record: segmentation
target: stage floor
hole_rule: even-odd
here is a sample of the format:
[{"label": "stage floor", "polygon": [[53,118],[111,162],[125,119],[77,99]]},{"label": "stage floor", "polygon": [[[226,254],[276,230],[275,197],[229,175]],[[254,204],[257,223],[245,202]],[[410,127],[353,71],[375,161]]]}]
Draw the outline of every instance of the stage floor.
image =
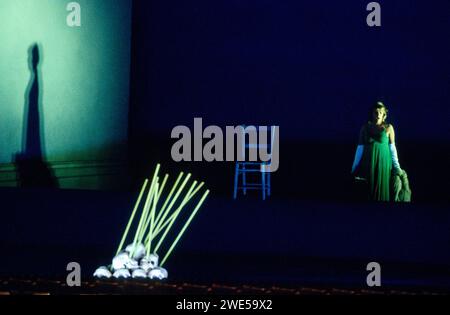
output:
[{"label": "stage floor", "polygon": [[[450,292],[450,214],[448,204],[381,204],[326,202],[310,200],[280,200],[275,197],[264,202],[253,196],[243,197],[237,199],[215,197],[213,193],[203,207],[167,263],[170,283],[177,285],[188,283],[209,288],[214,284],[235,287],[247,286],[268,289],[276,287],[297,291],[307,288],[322,290],[366,290],[367,264],[373,261],[380,263],[382,270],[382,292]],[[109,264],[131,211],[137,194],[126,192],[108,192],[53,190],[0,189],[2,219],[0,225],[0,246],[3,254],[0,271],[1,279],[39,279],[43,283],[49,279],[65,280],[67,274],[66,267],[69,262],[77,262],[81,264],[83,281],[93,284],[92,274],[97,267]]]},{"label": "stage floor", "polygon": [[177,283],[169,281],[164,282],[139,280],[97,280],[83,281],[79,287],[69,287],[64,281],[56,279],[30,278],[17,278],[7,277],[0,280],[0,296],[12,295],[159,295],[165,295],[188,296],[193,295],[218,296],[237,296],[241,295],[250,296],[305,296],[335,295],[342,296],[356,296],[360,295],[377,296],[415,296],[419,295],[438,296],[448,295],[447,291],[386,289],[380,288],[363,289],[359,288],[352,289],[348,288],[320,287],[300,287],[292,288],[276,286],[266,287],[260,287],[249,285],[241,285],[233,286],[214,283],[207,285],[203,285],[188,283]]}]

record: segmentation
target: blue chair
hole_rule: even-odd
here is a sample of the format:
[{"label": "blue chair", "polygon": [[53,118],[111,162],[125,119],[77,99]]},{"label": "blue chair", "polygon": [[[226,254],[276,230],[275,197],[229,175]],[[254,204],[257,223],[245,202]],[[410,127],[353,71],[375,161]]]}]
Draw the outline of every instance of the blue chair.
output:
[{"label": "blue chair", "polygon": [[[271,173],[266,170],[266,166],[270,164],[270,162],[255,162],[237,161],[235,167],[234,190],[234,199],[237,199],[238,190],[242,190],[244,195],[246,195],[248,190],[262,190],[262,199],[265,200],[267,196],[271,196]],[[243,147],[241,152],[245,153],[247,149],[258,150],[261,148],[267,149],[270,157],[272,154],[271,150],[273,142],[275,139],[275,127],[273,127],[271,134],[271,142],[267,144],[250,143],[246,143],[245,138],[245,131],[242,135],[242,145]],[[260,183],[251,183],[247,182],[247,173],[261,173],[261,179]],[[241,126],[245,128],[250,126]]]}]

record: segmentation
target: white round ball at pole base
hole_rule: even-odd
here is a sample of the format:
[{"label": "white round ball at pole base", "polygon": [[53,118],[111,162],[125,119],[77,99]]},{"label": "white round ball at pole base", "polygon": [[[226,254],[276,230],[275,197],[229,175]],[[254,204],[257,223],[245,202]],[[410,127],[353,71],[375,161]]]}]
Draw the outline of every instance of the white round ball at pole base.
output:
[{"label": "white round ball at pole base", "polygon": [[149,271],[148,277],[153,280],[163,280],[168,278],[168,274],[167,270],[161,267],[157,267]]},{"label": "white round ball at pole base", "polygon": [[126,268],[126,264],[129,263],[130,259],[129,254],[126,252],[121,252],[113,258],[112,263],[112,267],[114,271]]},{"label": "white round ball at pole base", "polygon": [[152,268],[154,268],[158,267],[159,263],[159,258],[158,254],[150,254],[148,258],[150,262],[150,263],[152,266]]},{"label": "white round ball at pole base", "polygon": [[118,279],[122,278],[126,279],[131,277],[130,271],[127,269],[120,269],[116,271],[115,271],[113,275],[114,278]]},{"label": "white round ball at pole base", "polygon": [[159,260],[159,256],[156,254],[150,254],[149,256],[145,256],[145,257],[141,259],[140,264],[141,268],[147,271],[148,273],[148,271],[157,267],[158,267]]},{"label": "white round ball at pole base", "polygon": [[137,279],[143,279],[147,278],[147,272],[145,270],[141,269],[135,269],[132,274],[132,278]]},{"label": "white round ball at pole base", "polygon": [[125,268],[129,269],[134,270],[139,268],[139,264],[138,261],[134,260],[135,259],[131,259],[125,264]]},{"label": "white round ball at pole base", "polygon": [[[146,250],[145,246],[141,243],[137,243],[136,246],[133,256],[133,259],[139,260],[143,257],[145,256]],[[132,250],[133,248],[133,244],[131,244],[127,246],[125,250],[127,252],[131,255]]]},{"label": "white round ball at pole base", "polygon": [[147,257],[145,257],[141,259],[140,264],[140,268],[146,271],[146,272],[150,271],[153,267],[150,261]]},{"label": "white round ball at pole base", "polygon": [[101,266],[95,271],[93,276],[97,278],[111,278],[112,274],[108,268],[104,266]]}]

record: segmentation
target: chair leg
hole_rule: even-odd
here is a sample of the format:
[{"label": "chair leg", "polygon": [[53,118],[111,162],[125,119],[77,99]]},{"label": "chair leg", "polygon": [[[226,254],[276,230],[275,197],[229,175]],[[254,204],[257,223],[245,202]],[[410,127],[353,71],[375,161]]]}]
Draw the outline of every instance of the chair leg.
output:
[{"label": "chair leg", "polygon": [[234,198],[236,201],[237,197],[238,187],[239,171],[239,165],[240,164],[236,163],[235,171],[234,188]]},{"label": "chair leg", "polygon": [[242,175],[243,181],[243,190],[245,196],[247,192],[246,185],[246,167],[244,163],[243,166],[243,171]]},{"label": "chair leg", "polygon": [[266,179],[265,181],[266,174],[265,172],[261,172],[262,184],[262,194],[263,196],[262,197],[264,201],[266,198]]}]

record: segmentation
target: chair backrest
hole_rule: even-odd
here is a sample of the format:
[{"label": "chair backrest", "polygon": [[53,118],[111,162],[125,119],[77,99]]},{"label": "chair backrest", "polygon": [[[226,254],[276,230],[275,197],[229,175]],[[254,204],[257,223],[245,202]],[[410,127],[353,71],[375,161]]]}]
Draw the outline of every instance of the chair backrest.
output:
[{"label": "chair backrest", "polygon": [[[259,127],[266,129],[266,134],[264,138],[264,136],[260,137],[260,131],[257,126],[249,125],[241,125],[242,129],[241,140],[242,147],[240,152],[244,154],[244,159],[246,155],[246,149],[256,150],[263,149],[267,149],[267,153],[270,157],[272,154],[272,147],[274,143],[275,139],[276,130],[277,126],[265,127]],[[246,141],[246,136],[247,132],[254,130],[255,132],[255,138],[253,143],[251,137],[249,135],[249,142]],[[271,130],[270,139],[265,143],[260,143],[259,140],[261,138],[266,141],[267,137],[267,132],[269,128]]]}]

